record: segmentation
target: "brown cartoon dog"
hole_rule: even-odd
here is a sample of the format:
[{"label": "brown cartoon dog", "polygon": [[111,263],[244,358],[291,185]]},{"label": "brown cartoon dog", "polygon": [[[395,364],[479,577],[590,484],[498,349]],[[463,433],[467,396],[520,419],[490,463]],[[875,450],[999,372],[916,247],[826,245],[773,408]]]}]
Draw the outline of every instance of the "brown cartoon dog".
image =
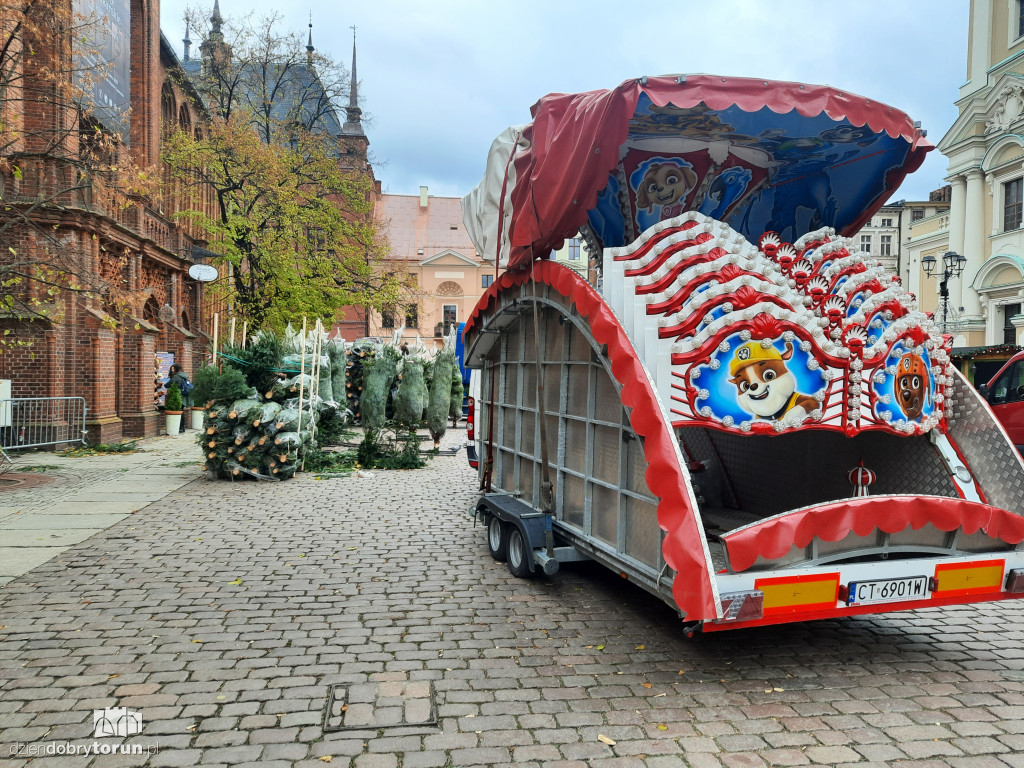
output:
[{"label": "brown cartoon dog", "polygon": [[763,348],[760,342],[748,342],[737,349],[730,365],[730,382],[736,386],[738,391],[737,400],[742,408],[757,417],[775,421],[791,415],[799,421],[817,408],[819,404],[815,398],[796,392],[796,377],[788,370],[786,362],[793,356],[793,345],[787,341],[784,353],[779,353],[774,346]]},{"label": "brown cartoon dog", "polygon": [[663,220],[681,214],[687,193],[697,184],[697,176],[691,168],[671,163],[653,163],[647,170],[637,190],[637,206],[642,209],[650,209],[656,205],[662,208],[660,218]]},{"label": "brown cartoon dog", "polygon": [[902,356],[898,364],[898,368],[895,391],[896,399],[908,419],[918,419],[922,414],[927,399],[929,382],[927,367],[921,357],[912,353],[907,353]]}]

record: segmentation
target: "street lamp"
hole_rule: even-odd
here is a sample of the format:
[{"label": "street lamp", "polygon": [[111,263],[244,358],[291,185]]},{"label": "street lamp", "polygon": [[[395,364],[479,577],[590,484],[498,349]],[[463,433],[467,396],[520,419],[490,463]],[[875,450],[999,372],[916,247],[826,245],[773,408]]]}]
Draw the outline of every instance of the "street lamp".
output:
[{"label": "street lamp", "polygon": [[[949,250],[943,257],[943,269],[939,286],[939,293],[942,305],[942,332],[945,333],[947,329],[947,322],[949,297],[948,282],[950,278],[959,278],[963,272],[967,259],[963,256]],[[935,271],[938,260],[931,254],[921,259],[922,266],[929,277],[940,276]]]}]

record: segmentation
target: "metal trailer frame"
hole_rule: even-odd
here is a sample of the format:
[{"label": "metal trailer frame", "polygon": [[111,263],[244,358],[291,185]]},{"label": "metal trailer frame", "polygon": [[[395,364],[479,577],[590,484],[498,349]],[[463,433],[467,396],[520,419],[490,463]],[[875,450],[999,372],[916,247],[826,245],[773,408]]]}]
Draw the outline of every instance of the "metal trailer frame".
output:
[{"label": "metal trailer frame", "polygon": [[[626,410],[621,403],[621,390],[612,373],[610,364],[585,321],[560,297],[554,301],[539,284],[540,295],[519,297],[495,319],[501,331],[489,328],[482,332],[490,336],[499,333],[503,363],[487,362],[481,374],[498,376],[495,425],[496,477],[512,477],[511,486],[481,496],[472,513],[486,524],[490,516],[519,529],[535,555],[529,564],[530,572],[556,573],[560,563],[594,559],[675,607],[672,591],[674,573],[664,560],[660,544],[665,532],[660,530],[654,561],[646,564],[629,553],[633,548],[624,510],[616,509],[614,543],[587,534],[593,529],[596,502],[593,489],[598,489],[606,504],[611,495],[649,505],[652,516],[656,502],[641,476],[630,475],[630,463],[643,462],[641,440],[631,428]],[[556,474],[556,510],[564,508],[566,478],[585,487],[582,529],[565,522],[558,513],[549,517],[539,510],[539,472],[534,475],[528,500],[520,490],[526,462],[539,466],[539,430],[519,414],[537,414],[532,334],[515,333],[516,349],[509,349],[509,334],[504,331],[522,320],[532,329],[534,302],[561,339],[561,349],[569,349],[574,333],[585,345],[586,359],[570,359],[575,353],[551,361],[545,353],[553,337],[542,333],[542,362],[546,367],[545,410],[548,419],[558,424],[547,432],[554,448],[548,464]],[[591,474],[600,435],[610,436],[617,432],[613,440],[624,447],[618,452],[615,482]],[[569,390],[574,378],[567,370],[571,367],[586,371],[586,418],[565,412],[574,395]],[[586,453],[582,472],[565,466],[571,442],[580,434],[582,424]],[[477,438],[483,441],[487,425],[486,410],[491,407],[489,392],[481,392],[476,399],[475,426]],[[613,399],[619,411],[617,419],[596,412],[600,404]],[[544,539],[549,524],[559,544],[549,553]],[[502,375],[501,365],[518,367],[515,376]],[[523,444],[524,432],[527,441],[533,438],[534,448],[528,452]],[[502,461],[511,462],[512,475],[503,471]],[[604,376],[590,375],[590,370],[600,371]],[[615,390],[598,391],[610,384]],[[515,397],[512,406],[507,405],[509,396]],[[556,379],[551,368],[560,369]]]},{"label": "metal trailer frame", "polygon": [[[656,596],[687,618],[672,596],[675,573],[665,562],[661,545],[667,533],[659,528],[656,558],[637,559],[624,513],[629,499],[657,502],[630,472],[630,445],[641,445],[644,439],[633,432],[608,355],[571,299],[538,282],[529,293],[525,285],[516,297],[499,298],[496,309],[478,329],[467,351],[478,369],[479,391],[475,391],[474,440],[484,448],[478,459],[483,472],[492,411],[495,491],[482,494],[470,512],[480,521],[500,521],[507,546],[509,532],[516,528],[531,555],[521,573],[509,563],[514,575],[556,574],[560,563],[592,559]],[[927,528],[894,535],[877,530],[872,537],[850,537],[834,544],[814,538],[793,564],[771,560],[737,573],[730,567],[724,543],[709,535],[716,593],[721,592],[722,616],[702,623],[706,629],[724,629],[749,620],[752,611],[764,610],[763,582],[834,576],[845,583],[876,578],[878,561],[891,559],[889,578],[909,578],[959,564],[1004,563],[1007,576],[1004,594],[929,594],[928,606],[1017,597],[1024,591],[1024,543],[1011,547],[980,532],[968,536],[958,529],[948,532]],[[996,439],[970,389],[960,382],[954,387],[951,435],[960,433],[960,443],[969,456],[984,455]],[[542,409],[549,421],[549,434],[555,448],[548,465],[556,475],[555,509],[551,515],[541,510],[539,480],[538,420]],[[944,473],[956,459],[944,437],[933,435],[914,449]],[[601,442],[617,445],[617,474],[612,482],[595,475],[595,453]],[[615,492],[615,535],[594,536],[594,522],[609,499],[604,490]],[[584,484],[582,519],[566,520],[566,485],[575,478]],[[923,607],[924,601],[880,604],[849,604],[843,615]],[[534,338],[538,338],[545,379],[544,409],[537,408]],[[1014,468],[987,467],[995,484]],[[584,449],[582,470],[571,470],[574,444],[578,460],[580,443]],[[537,335],[532,328],[534,304],[543,316]],[[739,437],[744,446],[777,437]],[[572,413],[571,402],[578,402],[585,397],[585,413]],[[873,563],[850,564],[851,557],[872,556]],[[758,623],[788,621],[785,615],[771,615]],[[587,371],[585,391],[573,371]],[[620,414],[601,409],[614,399]],[[547,531],[553,531],[557,546],[546,546]],[[694,632],[701,622],[688,622],[686,632]],[[954,494],[952,487],[936,486],[943,493]]]}]

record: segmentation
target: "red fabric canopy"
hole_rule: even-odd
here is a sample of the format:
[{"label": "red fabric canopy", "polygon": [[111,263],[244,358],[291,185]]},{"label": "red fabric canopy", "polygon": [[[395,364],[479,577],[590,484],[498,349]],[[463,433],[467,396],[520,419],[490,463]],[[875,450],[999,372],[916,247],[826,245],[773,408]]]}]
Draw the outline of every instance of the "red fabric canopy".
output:
[{"label": "red fabric canopy", "polygon": [[905,113],[881,103],[829,87],[758,79],[694,75],[681,78],[667,76],[627,80],[615,89],[573,94],[551,94],[540,99],[532,108],[533,121],[523,133],[530,147],[515,154],[516,182],[511,194],[513,206],[510,229],[511,251],[508,268],[520,268],[558,248],[564,239],[576,235],[619,159],[619,147],[626,139],[639,97],[644,93],[658,106],[673,105],[686,109],[702,102],[712,109],[725,109],[733,105],[751,113],[766,107],[779,114],[795,110],[806,117],[824,113],[834,120],[844,119],[856,126],[867,125],[872,131],[905,138],[913,148],[902,171],[885,178],[886,194],[841,234],[849,234],[859,229],[911,171],[918,169],[931,145]]}]

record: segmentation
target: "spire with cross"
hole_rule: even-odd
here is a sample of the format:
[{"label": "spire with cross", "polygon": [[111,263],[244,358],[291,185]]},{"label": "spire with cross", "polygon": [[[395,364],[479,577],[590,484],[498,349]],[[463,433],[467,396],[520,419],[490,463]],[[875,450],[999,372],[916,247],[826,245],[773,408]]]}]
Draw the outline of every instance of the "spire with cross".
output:
[{"label": "spire with cross", "polygon": [[361,123],[361,110],[358,105],[358,85],[356,51],[356,25],[351,26],[353,33],[353,46],[352,63],[350,75],[350,86],[349,103],[346,109],[346,121],[343,127],[343,134],[351,136],[365,136]]}]

